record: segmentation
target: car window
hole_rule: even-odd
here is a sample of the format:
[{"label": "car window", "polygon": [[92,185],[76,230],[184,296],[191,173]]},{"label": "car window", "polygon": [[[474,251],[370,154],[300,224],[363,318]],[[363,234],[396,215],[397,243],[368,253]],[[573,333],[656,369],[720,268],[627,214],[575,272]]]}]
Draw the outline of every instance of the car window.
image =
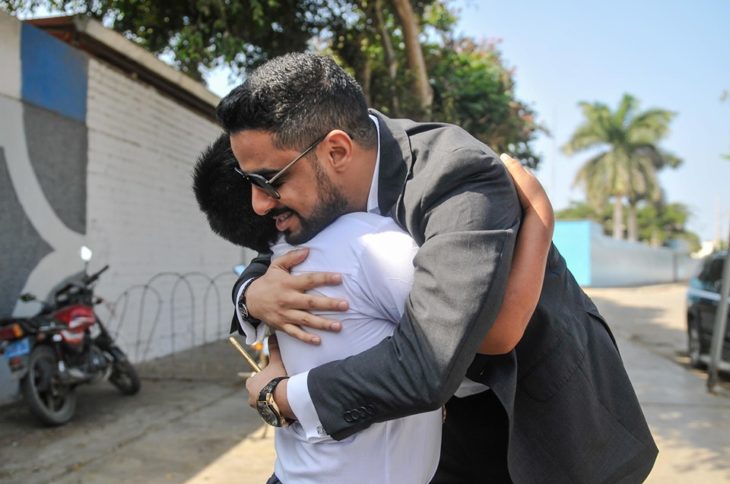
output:
[{"label": "car window", "polygon": [[720,280],[721,280],[724,262],[724,258],[718,258],[720,257],[711,259],[707,263],[700,274],[699,279],[711,286],[719,286]]}]

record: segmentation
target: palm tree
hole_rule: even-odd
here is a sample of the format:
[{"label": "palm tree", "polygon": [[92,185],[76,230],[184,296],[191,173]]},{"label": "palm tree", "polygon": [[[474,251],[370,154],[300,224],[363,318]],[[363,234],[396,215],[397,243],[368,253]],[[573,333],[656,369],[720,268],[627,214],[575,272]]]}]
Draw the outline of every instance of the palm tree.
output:
[{"label": "palm tree", "polygon": [[581,168],[575,177],[574,185],[582,186],[586,192],[588,202],[596,208],[604,206],[609,199],[613,198],[613,237],[619,239],[623,238],[624,225],[623,218],[623,204],[625,199],[628,204],[628,240],[637,241],[636,205],[642,200],[657,202],[661,199],[661,190],[657,177],[657,171],[667,166],[674,168],[680,165],[682,160],[658,147],[657,143],[666,135],[674,113],[660,109],[651,109],[643,112],[639,112],[639,100],[628,94],[624,94],[615,113],[603,103],[580,102],[585,120],[576,130],[569,141],[563,147],[564,152],[569,155],[586,150],[598,150]]}]

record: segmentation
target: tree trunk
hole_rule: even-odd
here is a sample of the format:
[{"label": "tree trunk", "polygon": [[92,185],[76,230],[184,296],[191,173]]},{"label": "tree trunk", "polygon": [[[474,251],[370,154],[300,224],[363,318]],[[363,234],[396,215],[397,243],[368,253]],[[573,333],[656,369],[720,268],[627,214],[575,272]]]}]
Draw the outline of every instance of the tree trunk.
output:
[{"label": "tree trunk", "polygon": [[370,59],[366,57],[361,65],[358,69],[357,77],[359,81],[363,91],[367,104],[370,105],[371,103],[371,98],[370,94],[371,88],[372,68],[372,64]]},{"label": "tree trunk", "polygon": [[400,117],[400,110],[399,101],[396,88],[397,84],[397,79],[398,65],[390,34],[386,28],[382,10],[382,0],[375,0],[375,13],[377,29],[380,35],[383,44],[384,58],[387,68],[389,82],[391,115],[394,117]]},{"label": "tree trunk", "polygon": [[623,209],[622,198],[619,196],[614,197],[613,224],[613,238],[619,240],[623,240]]},{"label": "tree trunk", "polygon": [[433,93],[428,81],[428,75],[423,54],[419,40],[420,28],[419,22],[414,12],[409,0],[391,0],[396,12],[403,31],[403,36],[405,42],[408,64],[413,76],[414,90],[424,115],[430,114],[433,98]]},{"label": "tree trunk", "polygon": [[627,237],[629,241],[635,242],[638,240],[637,217],[636,208],[636,204],[629,201],[628,209],[627,232]]}]

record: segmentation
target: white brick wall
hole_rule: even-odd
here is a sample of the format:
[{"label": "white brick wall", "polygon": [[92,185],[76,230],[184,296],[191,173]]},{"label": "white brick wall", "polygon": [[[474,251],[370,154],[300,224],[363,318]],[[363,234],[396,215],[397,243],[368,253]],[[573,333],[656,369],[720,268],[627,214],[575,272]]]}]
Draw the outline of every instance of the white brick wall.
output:
[{"label": "white brick wall", "polygon": [[[89,150],[87,216],[88,243],[95,251],[90,271],[110,263],[111,269],[102,277],[97,293],[113,301],[131,286],[143,284],[157,274],[165,272],[189,273],[198,272],[212,276],[228,272],[243,259],[243,251],[212,234],[197,206],[191,188],[191,170],[198,153],[220,133],[219,127],[153,89],[92,58],[89,63],[87,123],[89,132]],[[147,339],[152,338],[147,358],[171,352],[173,337],[176,350],[211,339],[229,324],[231,311],[230,296],[233,275],[220,278],[220,305],[216,300],[216,294],[206,290],[210,284],[203,277],[189,276],[190,286],[181,281],[173,295],[175,277],[160,277],[154,285],[164,302],[156,326],[154,322],[157,305],[153,293],[147,293],[144,316],[139,317],[142,290],[132,290],[119,337],[134,359],[140,359]],[[208,314],[203,316],[204,304]],[[141,342],[140,351],[134,348]]]}]

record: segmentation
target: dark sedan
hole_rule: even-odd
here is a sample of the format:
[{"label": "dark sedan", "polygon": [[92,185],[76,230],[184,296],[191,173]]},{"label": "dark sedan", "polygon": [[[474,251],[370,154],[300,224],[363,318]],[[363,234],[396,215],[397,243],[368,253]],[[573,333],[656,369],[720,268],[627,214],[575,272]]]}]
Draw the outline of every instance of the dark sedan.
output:
[{"label": "dark sedan", "polygon": [[[727,255],[726,250],[711,255],[704,259],[698,274],[690,280],[687,295],[687,315],[688,349],[691,366],[698,368],[706,367],[710,361],[710,351],[713,329],[717,313],[720,307],[720,295],[724,262]],[[719,369],[730,372],[730,333],[726,332],[723,344],[722,357],[719,365]],[[730,329],[730,322],[727,328]]]}]

